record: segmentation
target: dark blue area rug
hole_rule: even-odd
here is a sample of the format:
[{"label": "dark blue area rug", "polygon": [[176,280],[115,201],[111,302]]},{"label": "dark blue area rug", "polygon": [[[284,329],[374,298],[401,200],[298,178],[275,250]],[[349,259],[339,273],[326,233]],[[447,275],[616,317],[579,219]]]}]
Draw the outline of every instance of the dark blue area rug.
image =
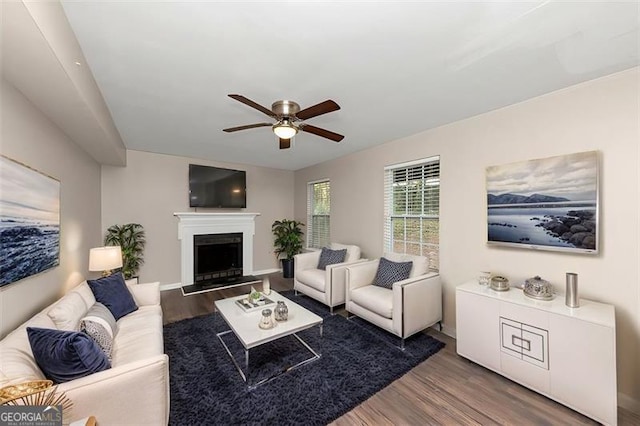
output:
[{"label": "dark blue area rug", "polygon": [[[330,316],[327,307],[302,295],[294,296],[292,290],[281,294],[324,318],[324,337],[320,339],[318,327],[298,333],[313,349],[321,351],[321,358],[281,376],[252,390],[248,389],[216,335],[229,328],[219,315],[210,315],[185,320],[164,326],[165,350],[170,360],[171,409],[170,425],[280,424],[324,425],[339,417],[405,374],[411,369],[444,347],[443,343],[423,333],[419,333],[406,340],[405,352],[398,350],[399,338],[359,319],[348,320],[340,315]],[[311,355],[294,337],[290,336],[252,349],[250,355],[252,381],[269,377]],[[244,359],[241,345],[231,333],[225,336],[225,342],[239,361]]]}]

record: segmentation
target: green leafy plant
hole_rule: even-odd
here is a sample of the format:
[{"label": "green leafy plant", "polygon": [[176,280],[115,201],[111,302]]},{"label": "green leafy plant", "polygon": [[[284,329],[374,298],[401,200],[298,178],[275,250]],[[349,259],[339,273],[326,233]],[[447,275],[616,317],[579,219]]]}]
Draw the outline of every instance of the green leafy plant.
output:
[{"label": "green leafy plant", "polygon": [[254,290],[250,293],[250,297],[253,301],[255,303],[260,299],[261,295],[259,291]]},{"label": "green leafy plant", "polygon": [[305,226],[304,223],[294,220],[282,219],[284,220],[275,221],[272,225],[272,232],[275,237],[274,244],[275,249],[274,252],[277,258],[283,257],[286,259],[291,259],[297,254],[301,253],[303,249],[303,232],[301,227]]},{"label": "green leafy plant", "polygon": [[122,225],[113,225],[107,229],[104,241],[106,245],[116,246],[120,246],[122,251],[123,263],[122,271],[126,279],[130,279],[136,275],[140,266],[144,263],[143,254],[146,241],[144,229],[142,225],[135,223],[130,223]]}]

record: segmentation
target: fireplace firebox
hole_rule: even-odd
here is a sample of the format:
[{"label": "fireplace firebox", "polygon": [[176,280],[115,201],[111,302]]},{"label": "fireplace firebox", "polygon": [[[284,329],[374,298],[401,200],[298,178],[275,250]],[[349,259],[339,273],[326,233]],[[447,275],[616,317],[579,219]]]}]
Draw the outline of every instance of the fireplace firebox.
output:
[{"label": "fireplace firebox", "polygon": [[194,284],[199,285],[214,286],[218,285],[223,286],[240,278],[243,276],[243,233],[226,233],[222,234],[193,235],[194,253]]}]

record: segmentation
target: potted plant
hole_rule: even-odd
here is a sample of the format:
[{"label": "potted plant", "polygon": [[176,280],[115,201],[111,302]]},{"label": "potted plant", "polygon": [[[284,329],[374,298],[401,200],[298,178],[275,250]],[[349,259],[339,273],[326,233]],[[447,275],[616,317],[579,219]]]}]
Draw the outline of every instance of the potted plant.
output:
[{"label": "potted plant", "polygon": [[294,274],[294,261],[293,257],[297,254],[301,253],[303,249],[303,232],[301,227],[305,226],[304,223],[294,220],[282,219],[284,220],[275,221],[272,226],[272,232],[275,237],[274,243],[276,258],[282,258],[283,278],[293,278]]},{"label": "potted plant", "polygon": [[104,241],[106,245],[120,246],[122,251],[123,265],[121,269],[126,279],[135,277],[140,266],[144,263],[143,256],[144,247],[146,242],[144,229],[142,225],[135,223],[129,223],[122,225],[113,225],[107,229]]}]

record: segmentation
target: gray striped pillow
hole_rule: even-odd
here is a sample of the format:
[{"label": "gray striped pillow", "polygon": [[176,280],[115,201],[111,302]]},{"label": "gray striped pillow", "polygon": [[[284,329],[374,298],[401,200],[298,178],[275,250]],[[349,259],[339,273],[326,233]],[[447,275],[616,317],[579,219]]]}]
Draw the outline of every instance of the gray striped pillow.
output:
[{"label": "gray striped pillow", "polygon": [[89,310],[84,317],[80,320],[79,327],[80,331],[86,334],[93,339],[107,356],[110,362],[112,357],[113,339],[117,331],[117,327],[116,320],[107,307],[97,301]]}]

